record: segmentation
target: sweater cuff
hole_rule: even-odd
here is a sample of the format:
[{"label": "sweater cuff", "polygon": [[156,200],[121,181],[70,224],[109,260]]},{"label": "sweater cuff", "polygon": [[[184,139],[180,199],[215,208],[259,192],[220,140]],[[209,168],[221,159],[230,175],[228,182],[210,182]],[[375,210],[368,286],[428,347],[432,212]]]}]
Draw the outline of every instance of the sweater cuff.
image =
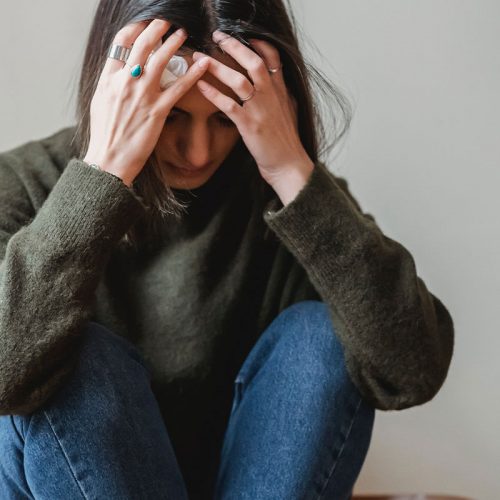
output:
[{"label": "sweater cuff", "polygon": [[341,258],[352,253],[355,249],[368,234],[367,228],[372,222],[367,219],[346,194],[340,184],[333,175],[322,162],[316,162],[313,170],[307,182],[292,201],[285,206],[277,196],[271,199],[265,207],[263,217],[266,223],[280,239],[299,259],[303,264],[311,258],[324,260],[323,254],[331,261],[332,252]]},{"label": "sweater cuff", "polygon": [[142,200],[118,178],[104,171],[91,168],[83,161],[76,158],[71,158],[31,224],[31,229],[39,233],[47,239],[47,244],[65,243],[66,251],[83,247],[87,249],[95,242],[116,242],[125,234],[128,228],[148,209]]}]

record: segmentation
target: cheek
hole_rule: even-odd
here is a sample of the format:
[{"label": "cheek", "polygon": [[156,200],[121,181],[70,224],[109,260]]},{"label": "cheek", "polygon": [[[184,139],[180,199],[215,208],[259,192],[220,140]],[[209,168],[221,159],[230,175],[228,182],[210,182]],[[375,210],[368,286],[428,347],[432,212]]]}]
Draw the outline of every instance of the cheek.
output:
[{"label": "cheek", "polygon": [[175,144],[175,138],[177,133],[174,126],[169,125],[168,130],[164,127],[159,137],[156,147],[157,150],[163,151],[172,149],[174,142]]},{"label": "cheek", "polygon": [[240,135],[237,129],[231,129],[220,130],[217,135],[216,139],[215,139],[218,145],[217,150],[225,153],[225,154],[229,153],[240,139]]}]

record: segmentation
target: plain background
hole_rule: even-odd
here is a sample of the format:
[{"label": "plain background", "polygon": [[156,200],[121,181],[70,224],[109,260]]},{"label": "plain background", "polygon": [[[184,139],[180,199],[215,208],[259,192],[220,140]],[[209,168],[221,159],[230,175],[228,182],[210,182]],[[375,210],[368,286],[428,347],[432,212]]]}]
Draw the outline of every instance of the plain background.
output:
[{"label": "plain background", "polygon": [[[500,3],[493,0],[306,0],[293,2],[297,19],[305,34],[303,49],[348,96],[356,108],[351,130],[340,155],[328,167],[348,180],[350,188],[364,210],[373,214],[385,234],[403,244],[414,256],[418,274],[450,310],[456,327],[455,350],[448,378],[439,394],[429,403],[403,411],[377,412],[372,444],[354,492],[435,492],[466,495],[483,500],[498,499],[500,484],[500,322],[498,318],[500,291],[500,234],[498,221],[500,205]],[[3,2],[0,40],[2,51],[0,150],[6,150],[29,140],[42,138],[73,123],[74,101],[81,60],[96,1],[56,0],[43,2],[25,1]]]}]

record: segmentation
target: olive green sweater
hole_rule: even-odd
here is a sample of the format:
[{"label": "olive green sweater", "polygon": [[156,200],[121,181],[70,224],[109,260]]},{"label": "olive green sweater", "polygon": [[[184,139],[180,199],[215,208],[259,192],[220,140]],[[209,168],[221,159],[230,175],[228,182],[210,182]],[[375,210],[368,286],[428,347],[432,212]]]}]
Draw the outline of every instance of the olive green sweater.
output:
[{"label": "olive green sweater", "polygon": [[286,207],[269,186],[265,197],[253,191],[251,179],[260,175],[253,159],[236,165],[225,162],[205,185],[192,191],[191,204],[182,221],[165,222],[164,238],[155,252],[132,251],[117,244],[131,225],[146,213],[142,200],[113,175],[90,168],[76,157],[70,143],[74,130],[71,126],[39,141],[31,141],[0,155],[0,414],[26,414],[39,408],[63,382],[74,366],[80,332],[88,320],[99,322],[136,344],[153,372],[153,387],[175,445],[191,438],[193,446],[227,416],[235,374],[261,332],[286,307],[300,300],[313,299],[325,301],[345,352],[347,370],[363,396],[379,410],[399,410],[427,402],[435,396],[445,380],[453,353],[454,329],[449,312],[417,275],[414,259],[405,247],[382,233],[371,214],[365,214],[349,192],[345,180],[332,174],[323,163],[317,162],[308,183]]}]

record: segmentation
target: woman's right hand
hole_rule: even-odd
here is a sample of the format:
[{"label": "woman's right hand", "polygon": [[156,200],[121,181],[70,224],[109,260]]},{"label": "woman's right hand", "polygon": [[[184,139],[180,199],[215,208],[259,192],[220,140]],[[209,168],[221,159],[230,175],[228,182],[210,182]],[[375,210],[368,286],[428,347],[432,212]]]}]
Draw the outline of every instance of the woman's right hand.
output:
[{"label": "woman's right hand", "polygon": [[[177,52],[184,42],[187,35],[179,30],[170,35],[144,66],[152,51],[171,26],[168,21],[157,19],[127,25],[116,34],[113,43],[128,47],[133,46],[126,65],[121,61],[108,58],[102,72],[91,103],[90,116],[90,140],[84,162],[97,164],[100,168],[121,178],[127,186],[131,186],[133,181],[141,171],[156,145],[172,107],[195,83],[207,70],[199,61],[190,66],[187,73],[178,79],[164,91],[160,86],[160,80],[164,69],[173,55]],[[131,76],[131,68],[137,64],[141,64],[145,72],[137,80]]]}]

